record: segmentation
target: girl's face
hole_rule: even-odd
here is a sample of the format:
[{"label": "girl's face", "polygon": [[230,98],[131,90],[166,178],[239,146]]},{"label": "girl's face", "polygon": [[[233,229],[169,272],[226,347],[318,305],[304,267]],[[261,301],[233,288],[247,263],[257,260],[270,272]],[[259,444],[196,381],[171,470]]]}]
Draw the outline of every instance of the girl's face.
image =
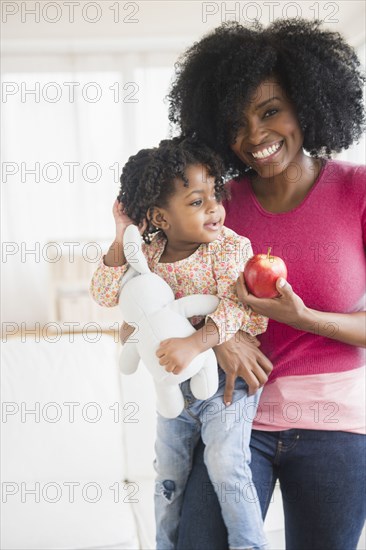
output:
[{"label": "girl's face", "polygon": [[293,104],[287,96],[285,91],[274,77],[262,82],[255,92],[243,111],[241,125],[238,131],[235,141],[231,146],[232,151],[247,165],[251,166],[263,179],[281,174],[290,164],[299,161],[303,155],[303,133],[300,127]]},{"label": "girl's face", "polygon": [[220,201],[215,197],[214,178],[207,174],[207,169],[202,165],[189,165],[185,171],[189,184],[186,188],[182,179],[177,178],[174,182],[175,192],[169,197],[167,207],[159,207],[154,214],[155,224],[163,230],[169,241],[184,245],[188,244],[196,246],[202,243],[208,243],[218,238],[225,219],[225,211]]}]

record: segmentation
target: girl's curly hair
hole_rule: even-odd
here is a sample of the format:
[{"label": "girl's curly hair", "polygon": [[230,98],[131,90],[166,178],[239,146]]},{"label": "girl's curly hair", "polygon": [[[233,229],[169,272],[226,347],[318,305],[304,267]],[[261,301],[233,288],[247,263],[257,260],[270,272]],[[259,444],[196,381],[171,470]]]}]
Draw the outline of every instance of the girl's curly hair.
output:
[{"label": "girl's curly hair", "polygon": [[273,76],[277,78],[294,104],[299,122],[304,134],[304,148],[314,157],[329,157],[331,153],[346,149],[361,136],[365,123],[363,96],[364,75],[360,69],[360,63],[352,47],[347,44],[338,32],[332,32],[320,29],[321,21],[309,21],[301,19],[276,20],[266,28],[257,22],[247,28],[232,20],[223,24],[194,44],[176,62],[176,77],[168,96],[170,101],[169,120],[186,136],[195,136],[209,145],[222,156],[227,172],[233,176],[241,175],[249,169],[230,151],[230,145],[235,139],[240,116],[253,91],[266,79]]},{"label": "girl's curly hair", "polygon": [[[214,178],[216,195],[219,200],[223,199],[226,195],[223,176],[224,168],[220,157],[207,146],[193,138],[175,138],[161,141],[158,147],[140,150],[137,154],[130,157],[124,167],[120,179],[121,184],[118,199],[124,206],[124,211],[133,221],[137,225],[146,220],[148,211],[154,207],[166,207],[170,197],[174,192],[174,179],[179,178],[183,180],[185,186],[188,187],[189,183],[185,173],[186,169],[189,165],[205,165],[208,175]],[[145,242],[150,243],[152,234],[159,230],[150,224],[143,234]]]}]

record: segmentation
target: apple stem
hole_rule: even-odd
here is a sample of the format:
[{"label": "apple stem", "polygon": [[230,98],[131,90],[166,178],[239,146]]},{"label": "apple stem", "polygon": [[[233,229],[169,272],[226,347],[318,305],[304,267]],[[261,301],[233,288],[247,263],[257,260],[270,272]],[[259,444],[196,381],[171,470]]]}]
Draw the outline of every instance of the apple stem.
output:
[{"label": "apple stem", "polygon": [[271,247],[269,247],[268,250],[267,255],[267,259],[270,259]]}]

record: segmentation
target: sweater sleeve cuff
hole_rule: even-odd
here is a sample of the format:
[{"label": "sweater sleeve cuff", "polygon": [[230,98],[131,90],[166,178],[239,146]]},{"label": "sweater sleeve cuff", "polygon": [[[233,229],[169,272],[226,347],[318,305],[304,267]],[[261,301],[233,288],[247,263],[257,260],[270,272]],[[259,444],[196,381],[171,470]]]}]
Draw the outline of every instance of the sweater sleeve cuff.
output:
[{"label": "sweater sleeve cuff", "polygon": [[104,261],[105,255],[103,255],[102,259],[101,259],[98,267],[100,268],[103,273],[107,276],[107,274],[114,279],[118,279],[123,275],[125,274],[129,266],[128,262],[121,266],[109,266],[105,265]]}]

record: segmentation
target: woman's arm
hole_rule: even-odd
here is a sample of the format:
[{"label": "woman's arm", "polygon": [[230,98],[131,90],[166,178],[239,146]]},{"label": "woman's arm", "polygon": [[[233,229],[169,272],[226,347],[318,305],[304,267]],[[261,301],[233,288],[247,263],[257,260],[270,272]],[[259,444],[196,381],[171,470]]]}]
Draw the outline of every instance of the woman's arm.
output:
[{"label": "woman's arm", "polygon": [[274,320],[291,326],[296,329],[326,337],[351,345],[361,347],[366,347],[366,312],[344,313],[338,313],[317,311],[307,307],[299,296],[294,293],[290,284],[284,279],[280,278],[276,284],[279,294],[279,298],[269,299],[261,299],[257,298],[248,292],[245,285],[242,272],[238,280],[238,294],[241,301],[250,306],[253,310]]},{"label": "woman's arm", "polygon": [[245,332],[240,330],[229,340],[213,348],[220,366],[224,371],[226,375],[226,379],[224,395],[224,402],[227,406],[231,403],[236,377],[242,377],[248,385],[248,394],[252,395],[267,382],[269,375],[273,368],[272,363],[259,349],[260,343],[256,337],[252,336]]},{"label": "woman's arm", "polygon": [[[231,403],[236,377],[242,377],[248,385],[248,394],[252,395],[267,382],[268,376],[272,370],[272,365],[268,358],[259,350],[260,343],[256,337],[240,330],[228,341],[218,345],[219,336],[217,328],[210,318],[205,325],[188,338],[172,338],[162,342],[157,352],[160,362],[168,372],[180,373],[191,361],[196,355],[212,347],[215,352],[219,364],[226,374],[226,381],[224,395],[224,402],[227,406]],[[127,324],[122,331],[126,340],[131,333]]]},{"label": "woman's arm", "polygon": [[366,347],[366,312],[358,312],[346,314],[322,312],[307,308],[303,318],[301,322],[297,328],[304,331],[323,336],[355,346],[362,347]]}]

